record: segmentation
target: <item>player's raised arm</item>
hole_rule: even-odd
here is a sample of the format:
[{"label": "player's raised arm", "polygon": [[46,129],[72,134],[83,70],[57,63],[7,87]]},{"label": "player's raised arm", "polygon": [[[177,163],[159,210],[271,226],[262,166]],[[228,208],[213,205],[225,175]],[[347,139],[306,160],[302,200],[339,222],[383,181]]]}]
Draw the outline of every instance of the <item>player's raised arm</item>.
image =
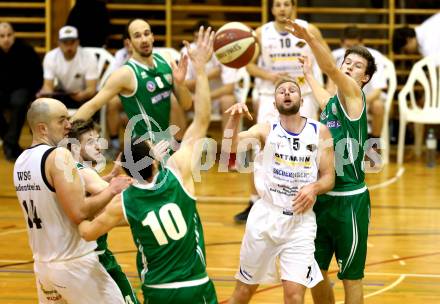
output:
[{"label": "player's raised arm", "polygon": [[[328,75],[335,83],[340,93],[340,96],[347,105],[354,102],[358,107],[355,108],[358,108],[362,106],[361,90],[358,83],[351,77],[348,74],[344,73],[337,67],[331,54],[328,50],[310,31],[296,23],[294,20],[288,20],[287,23],[286,29],[295,36],[306,41],[309,45],[322,71]],[[359,112],[355,110],[354,112]]]},{"label": "player's raised arm", "polygon": [[324,89],[314,76],[313,73],[311,60],[308,56],[304,56],[299,58],[300,61],[303,65],[303,70],[305,78],[312,90],[312,93],[318,103],[322,111],[324,109],[328,101],[332,96],[326,89]]},{"label": "player's raised arm", "polygon": [[225,130],[223,134],[223,138],[230,138],[232,141],[231,149],[230,153],[236,153],[238,144],[241,140],[250,139],[255,139],[259,141],[264,147],[264,142],[270,130],[270,125],[262,123],[256,124],[246,131],[239,132],[238,128],[240,124],[240,121],[244,115],[249,119],[254,120],[249,111],[245,103],[237,103],[225,111],[231,115],[225,127]]},{"label": "player's raised arm", "polygon": [[214,32],[209,28],[205,30],[201,27],[197,40],[196,46],[194,48],[190,48],[189,43],[185,41],[185,44],[188,49],[188,55],[195,69],[196,79],[196,87],[194,99],[194,117],[192,122],[185,134],[182,141],[182,148],[185,146],[192,146],[195,141],[205,136],[210,123],[211,109],[210,90],[207,75],[205,71],[205,63],[211,58],[213,50],[213,46]]},{"label": "player's raised arm", "polygon": [[168,164],[181,174],[185,187],[191,191],[194,187],[191,173],[192,169],[191,159],[193,159],[193,153],[201,154],[201,151],[195,151],[197,141],[205,136],[210,123],[211,111],[211,104],[209,84],[207,75],[205,71],[205,63],[212,57],[213,48],[214,32],[209,28],[204,31],[202,26],[197,38],[196,47],[189,49],[189,43],[185,41],[185,44],[188,49],[188,55],[193,64],[196,73],[196,87],[194,99],[194,118],[184,135],[180,149],[170,157]]}]

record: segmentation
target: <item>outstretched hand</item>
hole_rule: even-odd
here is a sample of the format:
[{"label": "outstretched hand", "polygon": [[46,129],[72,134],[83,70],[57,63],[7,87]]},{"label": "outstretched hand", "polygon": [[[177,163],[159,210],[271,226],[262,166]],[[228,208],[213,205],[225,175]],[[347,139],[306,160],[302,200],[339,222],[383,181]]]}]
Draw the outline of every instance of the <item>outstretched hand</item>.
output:
[{"label": "outstretched hand", "polygon": [[150,156],[156,160],[160,162],[165,159],[165,158],[168,154],[169,156],[170,144],[167,140],[161,140],[161,141],[154,145],[150,150]]},{"label": "outstretched hand", "polygon": [[189,41],[182,41],[187,50],[188,55],[190,59],[193,63],[196,68],[204,68],[205,63],[209,61],[212,55],[213,51],[213,44],[215,32],[211,30],[211,27],[208,27],[205,31],[203,26],[201,26],[198,33],[195,47],[190,47]]},{"label": "outstretched hand", "polygon": [[173,75],[173,81],[177,84],[183,84],[187,72],[188,62],[188,56],[182,54],[179,61],[178,65],[172,60],[170,61]]},{"label": "outstretched hand", "polygon": [[302,65],[302,69],[303,68],[304,75],[308,75],[313,74],[312,66],[312,62],[310,57],[306,56],[301,56],[297,58]]},{"label": "outstretched hand", "polygon": [[236,104],[235,104],[226,110],[225,113],[229,113],[231,116],[238,115],[246,114],[246,115],[249,120],[253,120],[253,118],[248,109],[248,108],[245,103],[238,103]]},{"label": "outstretched hand", "polygon": [[286,19],[286,22],[287,24],[285,28],[287,31],[296,37],[300,39],[302,39],[306,41],[309,41],[311,37],[311,35],[308,30],[297,23],[294,21],[296,20]]}]

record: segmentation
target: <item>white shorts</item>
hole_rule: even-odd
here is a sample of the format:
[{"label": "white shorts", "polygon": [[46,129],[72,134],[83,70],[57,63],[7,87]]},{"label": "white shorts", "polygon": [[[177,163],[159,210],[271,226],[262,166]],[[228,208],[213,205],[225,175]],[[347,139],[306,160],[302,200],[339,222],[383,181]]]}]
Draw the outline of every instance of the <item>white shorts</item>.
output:
[{"label": "white shorts", "polygon": [[[278,119],[279,114],[274,104],[275,100],[274,94],[266,94],[260,93],[259,98],[258,112],[257,123],[270,123],[273,121]],[[305,117],[313,119],[317,119],[319,107],[312,94],[311,93],[303,96],[303,103],[300,109],[300,114]]]},{"label": "white shorts", "polygon": [[76,303],[83,304],[110,303],[125,304],[121,291],[102,265],[101,265],[95,252],[93,252],[82,257],[66,261],[44,263],[35,261],[34,266],[39,302],[41,304],[63,304],[67,303],[72,304]]},{"label": "white shorts", "polygon": [[[248,285],[274,283],[284,280],[298,283],[310,288],[314,286],[323,279],[319,267],[314,258],[315,247],[314,242],[317,228],[315,216],[312,210],[303,215],[289,215],[283,208],[275,206],[260,199],[253,206],[248,217],[240,252],[240,266],[235,278]],[[279,260],[279,272],[276,266]]]}]

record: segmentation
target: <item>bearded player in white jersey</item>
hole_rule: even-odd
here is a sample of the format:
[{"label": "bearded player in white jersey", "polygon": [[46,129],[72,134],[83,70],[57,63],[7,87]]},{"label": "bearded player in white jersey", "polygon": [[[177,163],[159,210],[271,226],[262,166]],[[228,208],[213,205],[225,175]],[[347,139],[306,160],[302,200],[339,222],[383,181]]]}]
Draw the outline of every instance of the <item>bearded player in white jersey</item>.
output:
[{"label": "bearded player in white jersey", "polygon": [[33,252],[34,266],[39,303],[63,304],[68,303],[88,304],[97,303],[125,303],[117,285],[99,262],[95,252],[96,242],[87,242],[80,237],[77,225],[82,221],[93,216],[109,202],[109,198],[128,186],[130,180],[126,177],[115,179],[110,187],[98,195],[85,200],[83,187],[71,153],[67,149],[57,146],[68,134],[70,127],[67,109],[60,101],[48,98],[40,98],[32,103],[27,114],[27,119],[33,135],[32,145],[19,156],[14,167],[14,183],[19,201],[26,221],[30,246]]},{"label": "bearded player in white jersey", "polygon": [[[314,58],[310,48],[303,40],[297,38],[285,30],[286,22],[286,18],[296,18],[296,0],[271,0],[271,10],[274,20],[264,24],[256,30],[257,39],[259,43],[260,55],[256,61],[249,64],[246,68],[251,76],[256,77],[257,100],[257,123],[266,123],[278,118],[278,112],[273,102],[273,94],[276,82],[287,76],[293,78],[299,84],[304,102],[300,110],[301,115],[310,118],[317,119],[319,107],[311,92],[311,90],[305,80],[301,64],[299,60],[300,56],[308,56],[313,62]],[[250,209],[252,205],[258,198],[257,192],[253,188],[249,207],[242,212],[238,214],[234,218],[236,222],[245,222]],[[320,31],[313,25],[304,20],[298,20],[302,25],[307,28],[326,45],[322,38]],[[318,64],[314,64],[313,67],[314,76],[318,79],[323,79]]]},{"label": "bearded player in white jersey", "polygon": [[[256,157],[254,164],[255,185],[261,198],[255,204],[249,213],[240,253],[240,267],[236,274],[237,284],[229,303],[248,303],[260,284],[273,283],[282,280],[284,292],[284,303],[303,303],[306,287],[313,287],[323,278],[314,257],[314,241],[317,229],[315,217],[312,207],[318,194],[325,193],[333,188],[335,176],[333,163],[334,155],[331,136],[327,127],[317,121],[300,115],[299,110],[303,101],[299,85],[293,79],[283,79],[275,87],[275,105],[280,114],[278,119],[270,123],[258,123],[248,130],[236,134],[242,114],[250,115],[245,104],[237,104],[226,111],[231,115],[227,125],[227,131],[232,132],[232,151],[237,151],[237,146],[242,146],[241,141],[257,140],[262,149]],[[280,271],[276,270],[278,259]]]}]

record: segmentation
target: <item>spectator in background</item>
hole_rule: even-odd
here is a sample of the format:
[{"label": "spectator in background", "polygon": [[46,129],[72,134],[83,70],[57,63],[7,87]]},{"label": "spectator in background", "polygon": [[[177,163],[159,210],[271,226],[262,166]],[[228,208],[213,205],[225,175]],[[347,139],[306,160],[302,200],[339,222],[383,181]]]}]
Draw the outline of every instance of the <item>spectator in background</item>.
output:
[{"label": "spectator in background", "polygon": [[79,36],[82,46],[89,47],[104,47],[107,42],[107,38],[110,32],[110,21],[109,14],[106,7],[106,0],[77,0],[70,12],[66,24],[76,27],[79,32]]},{"label": "spectator in background", "polygon": [[[363,88],[366,99],[367,107],[367,111],[369,115],[369,120],[371,120],[371,129],[369,133],[370,137],[376,138],[380,138],[383,122],[384,108],[386,96],[383,90],[387,88],[387,85],[384,73],[384,55],[372,48],[367,48],[368,50],[373,56],[375,60],[377,68],[377,73],[374,74],[370,82],[367,83]],[[339,68],[342,64],[346,50],[355,46],[363,46],[362,40],[363,40],[361,29],[355,26],[349,26],[344,29],[341,39],[341,48],[332,51],[332,54],[336,61],[336,64]],[[332,93],[336,93],[336,88],[330,78],[328,90]]]},{"label": "spectator in background", "polygon": [[86,51],[79,45],[78,32],[76,28],[72,26],[63,26],[59,32],[59,47],[48,52],[45,57],[43,62],[44,74],[44,82],[43,87],[38,96],[53,96],[64,103],[67,108],[79,108],[80,105],[91,98],[96,94],[96,90],[98,78],[98,70],[97,61],[93,54]]},{"label": "spectator in background", "polygon": [[[423,57],[440,54],[440,39],[438,39],[437,31],[440,29],[440,13],[437,13],[426,20],[414,29],[407,27],[396,29],[393,36],[393,51],[396,53],[406,53],[411,54],[420,53]],[[440,59],[436,62],[440,65]]]},{"label": "spectator in background", "polygon": [[[20,155],[21,151],[19,144],[19,139],[24,122],[28,104],[34,99],[36,93],[42,84],[43,76],[40,58],[32,47],[15,38],[14,28],[8,23],[0,23],[0,128],[0,134],[3,141],[3,149],[6,160],[13,161]],[[8,126],[4,113],[6,109],[10,110],[10,117]]]}]

